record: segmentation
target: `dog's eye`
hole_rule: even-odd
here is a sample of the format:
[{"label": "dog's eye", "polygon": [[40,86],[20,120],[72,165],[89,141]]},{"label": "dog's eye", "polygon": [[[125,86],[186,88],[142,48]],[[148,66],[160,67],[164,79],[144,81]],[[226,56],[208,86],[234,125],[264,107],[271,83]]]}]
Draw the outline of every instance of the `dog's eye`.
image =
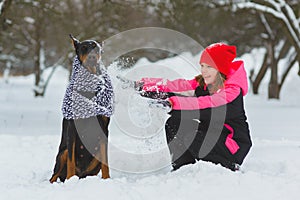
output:
[{"label": "dog's eye", "polygon": [[99,49],[96,49],[95,52],[97,54],[101,53],[100,52]]},{"label": "dog's eye", "polygon": [[85,45],[84,44],[81,48],[82,51],[87,51],[87,46]]}]

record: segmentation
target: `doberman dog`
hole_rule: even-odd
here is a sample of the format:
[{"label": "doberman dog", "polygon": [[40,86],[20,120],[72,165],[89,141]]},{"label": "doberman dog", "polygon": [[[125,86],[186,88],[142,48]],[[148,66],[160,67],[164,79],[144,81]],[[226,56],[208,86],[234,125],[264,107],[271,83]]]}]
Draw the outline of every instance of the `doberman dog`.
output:
[{"label": "doberman dog", "polygon": [[[107,153],[108,141],[108,126],[111,118],[104,115],[98,115],[94,117],[86,119],[63,119],[62,128],[62,135],[58,153],[56,157],[56,161],[53,174],[50,180],[50,183],[56,182],[58,178],[63,182],[67,179],[69,179],[76,174],[79,178],[84,178],[87,176],[97,175],[102,169],[102,178],[106,179],[110,177],[109,172]],[[101,70],[99,66],[98,62],[102,54],[102,44],[92,40],[86,40],[81,42],[75,38],[70,34],[71,40],[75,49],[77,58],[79,59],[80,63],[86,70],[92,74],[101,74]],[[90,99],[96,94],[89,94],[89,92],[83,92],[82,95],[89,99]]]}]

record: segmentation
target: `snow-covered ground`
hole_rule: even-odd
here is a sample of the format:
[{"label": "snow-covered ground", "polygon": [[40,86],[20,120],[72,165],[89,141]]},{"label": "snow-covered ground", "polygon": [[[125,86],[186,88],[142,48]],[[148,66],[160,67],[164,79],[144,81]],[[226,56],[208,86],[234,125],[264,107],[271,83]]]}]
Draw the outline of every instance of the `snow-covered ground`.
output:
[{"label": "snow-covered ground", "polygon": [[[138,199],[231,199],[266,199],[291,200],[299,198],[300,178],[300,125],[299,121],[300,111],[300,79],[296,75],[296,68],[290,74],[281,94],[281,100],[267,100],[266,86],[261,88],[261,93],[258,97],[248,93],[245,99],[245,104],[253,140],[253,146],[242,167],[243,172],[234,173],[219,166],[201,161],[193,165],[186,166],[175,172],[169,172],[169,156],[163,132],[163,123],[167,116],[163,110],[145,107],[146,102],[130,90],[122,91],[113,76],[116,92],[116,113],[111,122],[110,133],[109,161],[111,166],[111,179],[102,180],[100,175],[80,180],[74,177],[64,183],[49,184],[48,180],[51,176],[60,139],[62,114],[60,110],[64,91],[66,87],[68,74],[63,68],[58,68],[55,73],[47,90],[45,98],[34,98],[32,90],[33,76],[9,78],[8,84],[0,77],[0,200],[67,199],[122,199],[127,200]],[[178,77],[191,78],[198,73],[194,67],[185,68],[186,59],[197,64],[198,56],[186,55],[160,61],[154,65],[145,60],[138,62],[134,70],[118,72],[114,66],[110,67],[110,73],[114,76],[118,73],[125,74],[129,77],[136,78],[143,76],[164,76],[171,79]],[[251,55],[245,55],[247,70],[254,65]]]}]

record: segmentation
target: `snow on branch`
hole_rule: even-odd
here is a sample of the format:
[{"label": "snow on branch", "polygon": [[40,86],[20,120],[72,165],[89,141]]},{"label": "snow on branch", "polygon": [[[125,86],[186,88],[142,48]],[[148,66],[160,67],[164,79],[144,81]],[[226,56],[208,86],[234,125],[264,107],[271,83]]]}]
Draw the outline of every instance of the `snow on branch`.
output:
[{"label": "snow on branch", "polygon": [[0,17],[1,15],[2,11],[4,3],[5,3],[5,0],[2,0],[4,1],[0,2]]},{"label": "snow on branch", "polygon": [[264,14],[263,13],[259,13],[260,18],[266,29],[266,30],[272,39],[276,37],[275,36],[272,30],[272,29],[267,21],[267,19],[266,19]]},{"label": "snow on branch", "polygon": [[243,3],[239,3],[233,4],[233,8],[236,10],[237,9],[254,9],[261,12],[268,13],[276,17],[277,18],[282,19],[283,17],[283,13],[279,12],[276,10],[265,5],[261,5],[256,3],[250,2],[247,2]]},{"label": "snow on branch", "polygon": [[[299,38],[300,34],[300,28],[299,21],[296,16],[290,5],[287,4],[285,0],[276,0],[278,1],[270,0],[264,0],[265,4],[261,3],[261,4],[254,2],[249,1],[245,2],[237,2],[232,4],[232,6],[233,10],[244,9],[253,9],[260,12],[269,14],[280,20],[284,23],[290,34],[296,44],[298,49],[300,49],[300,42]],[[285,11],[284,13],[283,9],[284,7]]]},{"label": "snow on branch", "polygon": [[278,11],[280,10],[281,4],[276,2],[273,0],[265,0],[265,2],[269,3],[271,5]]},{"label": "snow on branch", "polygon": [[287,13],[287,14],[289,18],[293,24],[292,24],[298,31],[299,34],[300,32],[300,27],[299,22],[296,15],[295,14],[291,7],[283,0],[279,0],[279,1],[284,8],[286,9]]}]

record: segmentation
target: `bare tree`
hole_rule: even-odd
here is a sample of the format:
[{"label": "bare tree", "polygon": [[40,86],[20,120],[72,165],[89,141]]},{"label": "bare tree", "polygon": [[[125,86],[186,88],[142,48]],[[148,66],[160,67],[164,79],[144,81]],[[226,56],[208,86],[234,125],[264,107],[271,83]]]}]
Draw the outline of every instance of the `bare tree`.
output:
[{"label": "bare tree", "polygon": [[[11,75],[22,75],[35,74],[34,93],[35,96],[43,96],[50,79],[48,68],[53,72],[58,64],[66,66],[70,66],[70,60],[74,53],[68,35],[71,33],[81,40],[84,39],[94,39],[100,42],[117,33],[133,28],[144,26],[156,26],[153,22],[156,18],[151,16],[152,13],[148,12],[148,1],[96,0],[87,1],[73,0],[64,0],[60,1],[52,0],[0,0],[0,53],[0,74],[2,75],[9,65]],[[1,31],[4,24],[7,29]],[[7,12],[13,10],[18,12]]]},{"label": "bare tree", "polygon": [[[253,84],[254,93],[258,94],[258,88],[262,80],[266,73],[267,69],[271,69],[271,74],[268,91],[269,91],[269,98],[274,98],[279,99],[280,91],[285,80],[292,67],[297,63],[299,67],[300,60],[300,24],[299,11],[298,1],[276,0],[269,0],[231,1],[231,0],[221,4],[219,1],[214,1],[214,4],[220,6],[227,6],[232,8],[232,11],[245,10],[251,11],[259,14],[261,21],[265,28],[266,42],[265,41],[266,53],[263,63],[258,73],[256,75],[252,70],[251,77],[251,81]],[[278,71],[278,62],[284,58],[288,61],[284,64],[288,67],[285,68],[280,81]],[[299,68],[298,74],[300,77],[300,68]]]},{"label": "bare tree", "polygon": [[[12,0],[4,0],[0,1],[0,30],[3,31],[7,28],[10,24],[9,20],[7,20],[7,14],[9,11],[9,10]],[[4,75],[5,81],[7,84],[8,80],[8,77],[10,72],[11,66],[11,61],[9,56],[0,56],[0,60],[4,59],[5,64]],[[1,46],[0,48],[0,54],[2,51]]]},{"label": "bare tree", "polygon": [[0,25],[3,30],[5,30],[10,23],[9,24],[9,20],[8,22],[6,16],[7,14],[7,12],[11,4],[12,0],[4,0],[0,1]]},{"label": "bare tree", "polygon": [[[23,31],[25,31],[24,35],[28,42],[28,46],[32,47],[33,58],[33,62],[35,78],[35,83],[33,89],[35,96],[44,96],[46,88],[53,73],[50,73],[49,77],[44,77],[43,72],[47,68],[46,64],[45,51],[45,42],[47,39],[47,33],[53,33],[53,30],[50,30],[48,26],[45,26],[45,24],[51,24],[52,22],[53,16],[59,14],[53,7],[54,3],[48,0],[42,0],[38,2],[32,1],[26,1],[20,2],[27,8],[27,12],[25,12],[28,25],[25,27],[23,27]],[[55,70],[57,66],[52,66],[53,63],[51,63],[51,67]]]}]

